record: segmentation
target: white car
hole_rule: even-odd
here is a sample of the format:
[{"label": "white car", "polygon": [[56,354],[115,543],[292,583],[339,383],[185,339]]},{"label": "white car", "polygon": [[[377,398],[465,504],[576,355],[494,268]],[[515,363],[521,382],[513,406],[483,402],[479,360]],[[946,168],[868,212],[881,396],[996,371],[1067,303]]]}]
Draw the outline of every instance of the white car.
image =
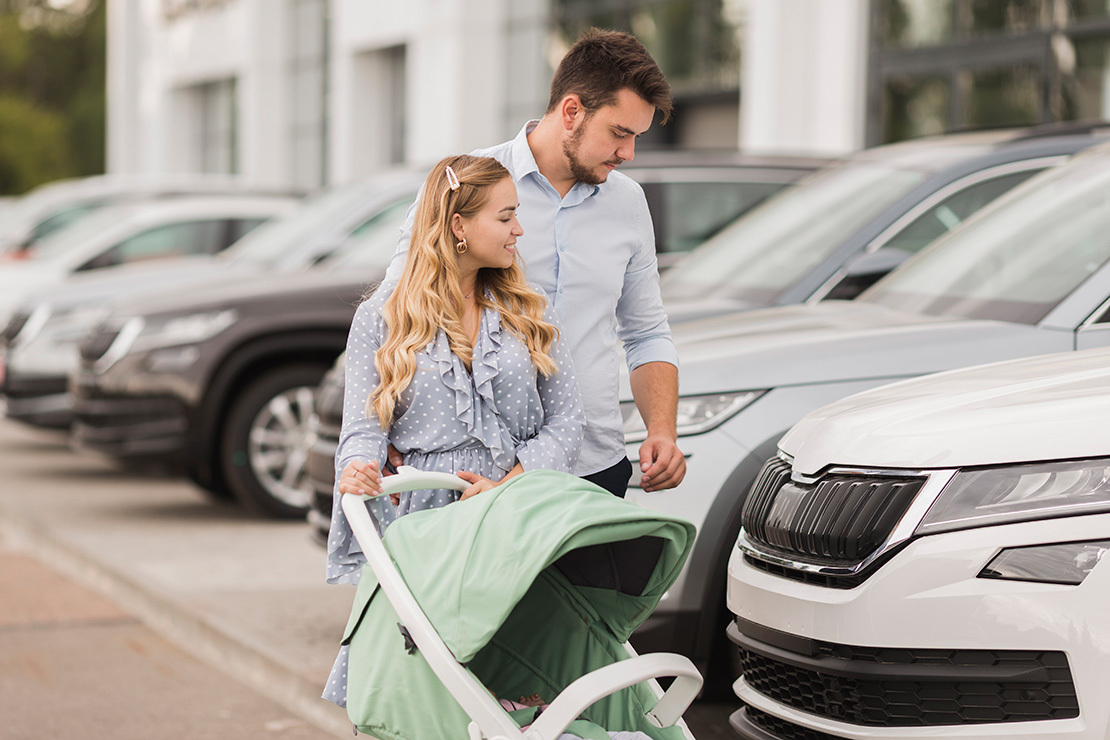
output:
[{"label": "white car", "polygon": [[1104,348],[1004,362],[927,376],[856,394],[807,414],[780,440],[779,454],[766,464],[744,507],[742,530],[729,562],[727,605],[735,617],[727,632],[736,646],[740,675],[733,689],[745,705],[732,716],[732,727],[749,740],[841,738],[876,740],[1024,738],[1110,738],[1110,567],[1099,565],[1110,544],[1110,350]]},{"label": "white car", "polygon": [[235,176],[208,174],[183,174],[137,175],[112,174],[54,181],[38,187],[24,195],[0,201],[0,262],[28,257],[42,240],[108,206],[171,199],[176,197],[256,194],[289,194],[251,183]]},{"label": "white car", "polygon": [[245,195],[201,196],[106,207],[42,241],[28,260],[0,264],[0,324],[6,324],[12,312],[32,290],[58,281],[70,275],[121,265],[220,252],[271,217],[295,207],[299,201],[283,196]]}]

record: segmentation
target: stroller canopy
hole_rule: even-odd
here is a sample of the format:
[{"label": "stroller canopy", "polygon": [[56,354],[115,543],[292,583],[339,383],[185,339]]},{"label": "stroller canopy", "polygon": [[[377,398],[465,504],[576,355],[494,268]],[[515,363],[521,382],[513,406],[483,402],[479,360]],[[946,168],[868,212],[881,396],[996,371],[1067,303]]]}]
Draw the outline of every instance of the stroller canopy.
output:
[{"label": "stroller canopy", "polygon": [[466,664],[485,646],[543,570],[554,566],[619,640],[627,641],[676,579],[693,543],[695,528],[688,522],[647,510],[613,496],[576,477],[553,471],[534,471],[519,476],[490,491],[440,509],[414,512],[392,523],[382,538],[405,582],[457,660]]}]

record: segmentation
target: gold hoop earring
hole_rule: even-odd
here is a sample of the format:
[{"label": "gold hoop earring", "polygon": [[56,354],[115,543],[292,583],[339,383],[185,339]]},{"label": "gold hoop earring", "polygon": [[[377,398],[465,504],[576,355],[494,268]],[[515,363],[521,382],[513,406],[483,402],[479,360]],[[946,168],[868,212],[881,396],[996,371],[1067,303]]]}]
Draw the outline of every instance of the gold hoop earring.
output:
[{"label": "gold hoop earring", "polygon": [[465,238],[456,243],[456,251],[459,255],[463,254],[467,251],[468,247]]}]

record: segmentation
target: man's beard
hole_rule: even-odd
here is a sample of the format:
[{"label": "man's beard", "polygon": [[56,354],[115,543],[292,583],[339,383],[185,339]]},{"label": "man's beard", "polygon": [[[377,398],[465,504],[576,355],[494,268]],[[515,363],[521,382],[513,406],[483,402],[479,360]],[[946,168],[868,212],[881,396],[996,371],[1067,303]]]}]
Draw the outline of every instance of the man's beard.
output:
[{"label": "man's beard", "polygon": [[571,136],[569,140],[563,140],[563,152],[571,172],[577,181],[588,185],[595,186],[605,182],[608,172],[600,175],[594,170],[589,169],[578,159],[577,154],[584,130],[584,123]]}]

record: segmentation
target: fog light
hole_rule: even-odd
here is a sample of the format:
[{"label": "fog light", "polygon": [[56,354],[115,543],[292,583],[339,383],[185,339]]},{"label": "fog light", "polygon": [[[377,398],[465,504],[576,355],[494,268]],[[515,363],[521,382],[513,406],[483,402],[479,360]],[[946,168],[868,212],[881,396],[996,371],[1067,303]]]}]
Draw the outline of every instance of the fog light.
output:
[{"label": "fog light", "polygon": [[1095,540],[1081,542],[1009,548],[1002,551],[977,575],[981,578],[986,578],[1072,585],[1079,585],[1097,564],[1110,547],[1110,540]]}]

